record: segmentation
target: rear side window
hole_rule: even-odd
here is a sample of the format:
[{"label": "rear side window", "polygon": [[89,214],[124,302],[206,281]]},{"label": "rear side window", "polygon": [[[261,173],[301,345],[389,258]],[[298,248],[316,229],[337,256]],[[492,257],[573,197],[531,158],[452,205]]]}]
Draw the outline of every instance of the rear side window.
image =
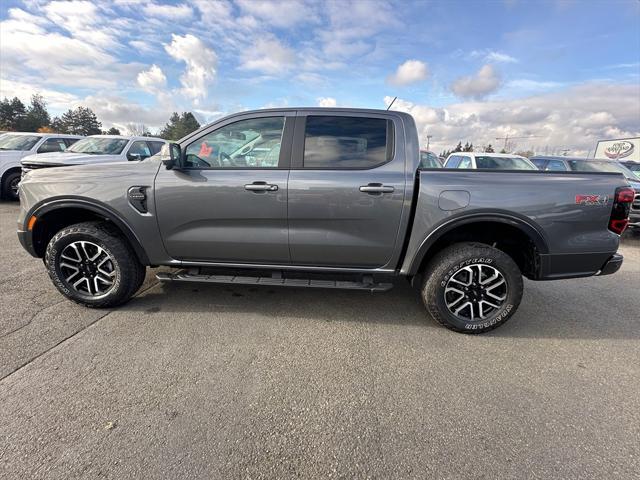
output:
[{"label": "rear side window", "polygon": [[338,116],[308,116],[306,122],[303,167],[313,169],[367,169],[382,165],[392,158],[393,130],[391,121],[379,118],[352,117]]},{"label": "rear side window", "polygon": [[536,158],[532,159],[531,160],[538,169],[543,170],[545,166],[546,160],[544,159],[534,159]]},{"label": "rear side window", "polygon": [[150,147],[151,151],[151,154],[154,155],[158,153],[161,149],[164,144],[164,142],[149,141],[148,143]]},{"label": "rear side window", "polygon": [[566,167],[562,161],[554,160],[550,160],[545,169],[545,170],[550,171],[566,171]]}]

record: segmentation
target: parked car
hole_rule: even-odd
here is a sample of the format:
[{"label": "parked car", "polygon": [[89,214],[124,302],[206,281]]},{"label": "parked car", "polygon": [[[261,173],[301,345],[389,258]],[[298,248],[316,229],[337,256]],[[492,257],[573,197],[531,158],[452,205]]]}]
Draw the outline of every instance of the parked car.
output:
[{"label": "parked car", "polygon": [[20,161],[23,157],[31,155],[40,157],[46,153],[63,151],[83,137],[75,135],[44,133],[12,132],[0,133],[0,196],[5,199],[18,200],[18,186],[21,174],[21,166]]},{"label": "parked car", "polygon": [[620,163],[630,170],[640,179],[640,162],[630,161],[621,161]]},{"label": "parked car", "polygon": [[635,192],[635,198],[630,210],[630,227],[640,228],[640,178],[624,164],[615,160],[594,159],[558,156],[534,156],[531,160],[540,170],[551,171],[599,172],[615,172],[623,175]]},{"label": "parked car", "polygon": [[228,116],[164,147],[160,154],[142,162],[86,165],[26,173],[20,191],[21,203],[18,237],[28,253],[43,260],[55,287],[69,299],[90,307],[110,307],[127,301],[141,287],[147,265],[181,268],[156,275],[161,281],[224,283],[383,291],[393,287],[389,280],[401,276],[420,286],[426,309],[439,323],[458,332],[473,333],[485,332],[505,323],[517,309],[523,292],[523,277],[542,280],[612,274],[620,268],[623,258],[616,252],[634,193],[618,174],[578,172],[546,173],[524,169],[528,163],[514,160],[520,171],[421,170],[417,129],[411,115],[402,112],[358,109],[303,108],[250,111]]},{"label": "parked car", "polygon": [[525,157],[513,154],[488,153],[474,152],[456,152],[449,155],[443,168],[474,169],[511,170],[536,170],[536,167]]},{"label": "parked car", "polygon": [[420,150],[420,163],[419,168],[442,168],[442,164],[439,158],[435,153],[425,150]]},{"label": "parked car", "polygon": [[160,138],[152,137],[108,135],[94,135],[82,139],[63,152],[54,152],[50,154],[24,157],[21,162],[23,174],[32,170],[44,168],[87,164],[100,163],[110,163],[126,161],[140,161],[158,153],[166,141]]}]

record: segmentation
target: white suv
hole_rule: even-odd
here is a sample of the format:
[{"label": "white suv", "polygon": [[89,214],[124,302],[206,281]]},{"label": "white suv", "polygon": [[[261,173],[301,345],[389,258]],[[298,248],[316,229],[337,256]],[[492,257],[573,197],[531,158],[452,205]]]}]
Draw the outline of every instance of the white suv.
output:
[{"label": "white suv", "polygon": [[111,163],[127,161],[140,161],[158,153],[166,141],[160,138],[135,136],[131,137],[115,135],[95,135],[84,138],[65,151],[41,155],[24,157],[21,162],[23,175],[30,170],[51,167],[103,163]]},{"label": "white suv", "polygon": [[525,157],[513,154],[488,153],[480,152],[454,152],[449,155],[444,165],[444,168],[473,169],[519,170],[537,170],[537,167],[529,160]]},{"label": "white suv", "polygon": [[26,156],[38,155],[38,157],[51,152],[62,152],[84,136],[46,133],[10,132],[0,133],[0,196],[5,199],[18,200],[18,186],[21,175],[21,165],[20,160]]}]

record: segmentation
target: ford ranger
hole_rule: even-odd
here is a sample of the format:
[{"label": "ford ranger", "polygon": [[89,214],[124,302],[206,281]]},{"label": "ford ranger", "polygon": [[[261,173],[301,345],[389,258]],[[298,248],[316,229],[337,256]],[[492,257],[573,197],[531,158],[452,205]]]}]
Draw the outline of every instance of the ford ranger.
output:
[{"label": "ford ranger", "polygon": [[20,191],[21,211],[18,221],[18,237],[29,254],[43,259],[54,285],[69,299],[90,307],[111,307],[129,300],[143,283],[146,266],[166,266],[178,269],[156,275],[164,282],[202,282],[383,291],[391,287],[393,277],[404,277],[420,288],[427,311],[437,322],[457,332],[480,333],[504,324],[517,310],[523,291],[523,276],[537,281],[611,274],[620,269],[619,236],[626,226],[633,193],[622,176],[615,173],[421,169],[417,128],[411,115],[393,111],[303,108],[262,110],[231,115],[190,134],[144,162],[87,165],[32,171],[25,175]]}]

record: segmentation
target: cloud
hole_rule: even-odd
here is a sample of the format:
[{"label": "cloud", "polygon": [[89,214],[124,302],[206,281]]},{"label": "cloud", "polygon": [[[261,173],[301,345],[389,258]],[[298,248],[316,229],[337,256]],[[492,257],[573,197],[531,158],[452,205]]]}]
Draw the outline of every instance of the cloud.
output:
[{"label": "cloud", "polygon": [[53,110],[61,111],[68,109],[70,105],[79,101],[79,97],[71,93],[54,90],[49,88],[39,87],[35,87],[32,82],[25,82],[15,81],[4,78],[0,78],[0,98],[8,98],[19,97],[26,105],[30,100],[32,95],[37,93],[42,95],[47,103]]},{"label": "cloud", "polygon": [[193,11],[191,7],[185,4],[173,5],[158,4],[154,2],[146,3],[142,9],[142,10],[146,16],[162,18],[173,21],[177,21],[189,19],[193,16]]},{"label": "cloud", "polygon": [[429,74],[428,65],[424,62],[417,60],[407,60],[399,66],[394,74],[387,77],[387,83],[397,86],[403,86],[423,81],[428,78]]},{"label": "cloud", "polygon": [[485,62],[494,63],[516,63],[519,61],[515,58],[505,53],[497,51],[486,49],[481,50],[475,50],[470,53],[470,57],[479,57],[483,58]]},{"label": "cloud", "polygon": [[259,71],[263,73],[274,75],[281,74],[288,70],[295,63],[295,52],[291,49],[283,45],[275,38],[269,39],[261,39],[257,41],[253,49],[248,50],[244,52],[243,59],[241,66],[242,69]]},{"label": "cloud", "polygon": [[216,72],[217,56],[213,49],[209,48],[198,38],[190,34],[187,34],[183,36],[172,34],[172,40],[171,44],[165,45],[166,52],[173,58],[179,61],[185,62],[186,66],[185,70],[180,79],[182,87],[181,92],[187,97],[195,101],[201,98],[206,97],[209,84],[214,80]]},{"label": "cloud", "polygon": [[497,90],[501,83],[501,80],[499,75],[492,65],[486,64],[473,76],[468,76],[460,77],[452,83],[450,88],[457,96],[465,98],[481,99]]},{"label": "cloud", "polygon": [[[572,155],[585,155],[594,148],[598,139],[640,136],[638,117],[640,110],[640,99],[637,86],[632,84],[598,83],[594,82],[577,86],[570,86],[556,92],[550,92],[517,99],[484,101],[469,101],[436,108],[399,99],[393,104],[393,109],[411,113],[415,118],[422,142],[426,142],[426,135],[432,135],[431,142],[437,152],[454,147],[460,141],[469,141],[478,146],[491,144],[495,147],[498,142],[495,137],[535,136],[539,137],[523,140],[514,140],[513,149],[527,149],[532,147],[539,153],[555,153],[567,147]],[[393,97],[386,97],[384,102],[388,105]]]},{"label": "cloud", "polygon": [[148,92],[153,93],[165,88],[166,86],[166,77],[161,68],[154,64],[148,69],[150,70],[143,71],[138,74],[137,79],[138,85],[144,90]]},{"label": "cloud", "polygon": [[244,14],[278,28],[287,28],[308,23],[314,23],[318,21],[318,5],[304,0],[236,0],[236,3]]},{"label": "cloud", "polygon": [[335,107],[337,106],[337,102],[335,98],[329,97],[318,97],[317,100],[318,106],[328,108]]}]

